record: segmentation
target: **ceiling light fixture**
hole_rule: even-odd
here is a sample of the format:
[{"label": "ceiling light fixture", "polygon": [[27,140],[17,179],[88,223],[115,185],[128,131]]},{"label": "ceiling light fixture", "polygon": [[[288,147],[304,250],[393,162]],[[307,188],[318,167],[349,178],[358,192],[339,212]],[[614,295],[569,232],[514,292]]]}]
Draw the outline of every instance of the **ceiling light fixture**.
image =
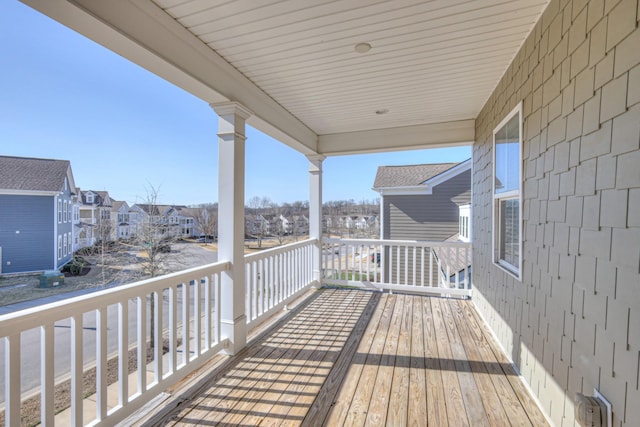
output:
[{"label": "ceiling light fixture", "polygon": [[355,51],[359,53],[366,53],[370,50],[372,46],[368,43],[359,43],[355,45]]}]

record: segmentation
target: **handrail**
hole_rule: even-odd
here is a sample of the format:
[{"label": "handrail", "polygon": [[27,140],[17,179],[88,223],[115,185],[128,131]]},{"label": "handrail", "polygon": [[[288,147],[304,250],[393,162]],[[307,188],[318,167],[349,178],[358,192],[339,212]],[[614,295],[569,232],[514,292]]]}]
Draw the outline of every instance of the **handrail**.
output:
[{"label": "handrail", "polygon": [[[76,425],[82,424],[86,407],[84,403],[83,378],[86,367],[85,353],[95,353],[96,382],[95,387],[95,418],[91,425],[112,425],[123,419],[204,364],[213,355],[224,349],[227,341],[220,333],[221,275],[231,267],[228,261],[219,262],[84,295],[0,316],[0,340],[4,348],[3,368],[5,388],[5,421],[7,425],[19,425],[22,394],[23,379],[40,364],[40,382],[26,387],[38,386],[41,396],[41,423],[48,425],[54,423],[54,397],[56,379],[62,375],[69,376],[71,384],[71,422]],[[108,401],[107,362],[113,353],[117,358],[117,402]],[[129,351],[136,350],[137,370],[136,393],[129,392]],[[57,370],[52,355],[61,356],[65,354],[70,357],[64,373]],[[23,359],[23,348],[39,348],[40,358],[35,353]],[[151,340],[156,343],[150,349],[153,361],[147,366],[148,344]],[[167,349],[164,345],[164,337],[168,336]],[[62,349],[60,343],[71,346]],[[86,326],[92,332],[88,336]]]},{"label": "handrail", "polygon": [[323,243],[323,283],[393,290],[451,295],[471,296],[471,243],[458,241],[427,241],[324,238]]},{"label": "handrail", "polygon": [[312,244],[320,242],[316,239],[308,239],[298,242],[296,242],[264,250],[256,253],[250,254],[245,255],[245,262],[249,262],[258,259],[266,258],[270,256],[287,252],[294,249],[308,246]]},{"label": "handrail", "polygon": [[246,305],[245,311],[249,328],[253,328],[276,311],[280,309],[311,286],[313,282],[313,248],[319,245],[317,238],[303,241],[286,245],[245,256]]},{"label": "handrail", "polygon": [[[20,331],[32,329],[41,325],[43,312],[47,313],[47,318],[51,318],[55,321],[69,317],[70,309],[74,312],[86,312],[101,306],[113,305],[124,299],[131,299],[137,297],[143,289],[150,293],[166,288],[172,283],[182,283],[187,282],[202,273],[206,274],[207,270],[228,271],[231,263],[225,260],[214,263],[139,281],[74,297],[13,312],[0,315],[0,326],[5,322],[11,321],[12,328],[16,328]],[[0,328],[0,337],[5,336],[5,332]]]}]

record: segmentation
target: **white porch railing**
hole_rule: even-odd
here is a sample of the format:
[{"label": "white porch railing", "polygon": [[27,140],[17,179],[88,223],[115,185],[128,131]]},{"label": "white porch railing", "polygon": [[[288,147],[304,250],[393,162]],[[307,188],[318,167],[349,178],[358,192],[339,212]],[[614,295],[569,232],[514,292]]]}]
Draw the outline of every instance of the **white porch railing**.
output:
[{"label": "white porch railing", "polygon": [[470,296],[472,291],[470,276],[471,256],[471,244],[463,242],[429,242],[355,239],[323,239],[323,283],[415,292]]},{"label": "white porch railing", "polygon": [[[54,389],[61,381],[69,379],[71,384],[70,422],[74,425],[112,425],[121,421],[165,390],[204,364],[210,356],[223,350],[228,340],[220,334],[221,274],[230,268],[229,261],[213,264],[0,316],[0,361],[4,368],[0,375],[0,409],[4,409],[5,425],[20,425],[22,400],[39,391],[41,398],[41,422],[45,425],[54,425]],[[246,256],[246,310],[249,330],[313,285],[313,250],[318,240],[307,240]],[[91,367],[95,367],[95,400],[84,400],[83,377]],[[129,361],[133,350],[137,368],[130,373]],[[155,342],[154,347],[148,347],[152,337]]]},{"label": "white porch railing", "polygon": [[245,256],[246,278],[246,313],[249,330],[258,324],[276,310],[280,309],[311,286],[313,282],[313,247],[317,244],[317,240],[307,240],[287,245]]},{"label": "white porch railing", "polygon": [[[54,425],[54,388],[61,379],[70,378],[71,396],[71,424],[83,425],[90,412],[96,414],[90,425],[112,425],[122,420],[163,391],[205,363],[211,355],[223,349],[227,341],[220,336],[220,274],[229,268],[228,261],[213,264],[0,316],[0,354],[4,369],[4,413],[6,425],[20,426],[21,401],[33,388],[41,394],[41,422],[45,425]],[[83,375],[91,365],[95,366],[95,402],[84,400]],[[135,355],[136,367],[132,374],[133,384],[129,388],[131,351]],[[109,379],[117,376],[116,392],[108,393]],[[154,347],[148,347],[152,337],[155,342]],[[108,395],[118,397],[108,401]]]}]

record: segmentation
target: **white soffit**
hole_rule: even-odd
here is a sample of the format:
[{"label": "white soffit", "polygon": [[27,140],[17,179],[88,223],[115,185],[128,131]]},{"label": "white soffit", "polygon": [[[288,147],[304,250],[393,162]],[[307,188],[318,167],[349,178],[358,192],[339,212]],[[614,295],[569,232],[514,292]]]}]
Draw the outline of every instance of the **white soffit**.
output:
[{"label": "white soffit", "polygon": [[[342,154],[471,143],[470,126],[546,6],[548,0],[261,0],[21,0],[33,7],[179,86],[208,102],[238,101],[254,112],[248,123],[305,153]],[[456,125],[462,126],[457,132],[446,130],[447,140],[440,140],[432,135],[406,143],[401,136]],[[355,45],[368,42],[372,48],[366,53],[356,53]],[[386,139],[391,134],[399,138]]]},{"label": "white soffit", "polygon": [[[177,0],[152,0],[160,7],[319,135],[474,119],[546,5],[547,0],[436,0],[428,1],[406,0],[355,0],[345,1],[323,0],[246,0],[226,1]],[[365,54],[355,52],[355,44],[367,42],[373,47]],[[388,110],[388,114],[376,115],[375,110]]]}]

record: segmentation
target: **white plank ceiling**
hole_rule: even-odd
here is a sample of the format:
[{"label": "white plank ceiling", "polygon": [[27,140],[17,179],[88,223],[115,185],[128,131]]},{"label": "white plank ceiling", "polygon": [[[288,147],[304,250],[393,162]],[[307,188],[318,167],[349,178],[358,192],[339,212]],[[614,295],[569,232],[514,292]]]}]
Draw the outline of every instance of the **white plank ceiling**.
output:
[{"label": "white plank ceiling", "polygon": [[[236,101],[253,111],[249,124],[304,153],[329,155],[468,144],[474,140],[474,120],[546,6],[549,0],[109,0],[20,0],[186,90],[208,103]],[[367,53],[358,53],[354,47],[366,42],[372,47]]]},{"label": "white plank ceiling", "polygon": [[[152,0],[162,9],[318,135],[474,119],[546,5],[548,0],[387,0]],[[357,54],[354,47],[359,43],[370,43],[371,51]],[[376,114],[376,110],[387,110],[387,114]]]}]

